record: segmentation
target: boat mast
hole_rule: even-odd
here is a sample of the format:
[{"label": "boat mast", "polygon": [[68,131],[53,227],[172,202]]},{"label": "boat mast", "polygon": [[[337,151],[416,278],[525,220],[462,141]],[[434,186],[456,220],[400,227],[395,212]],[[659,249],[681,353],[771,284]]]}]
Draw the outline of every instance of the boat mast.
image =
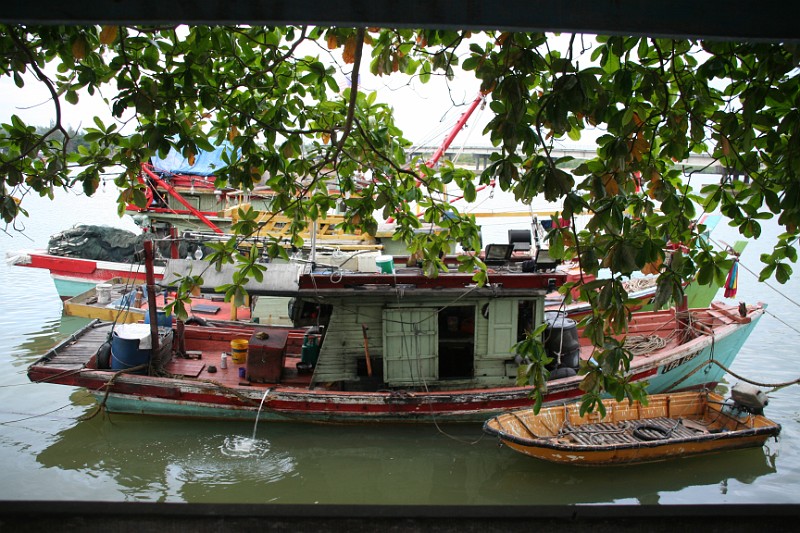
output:
[{"label": "boat mast", "polygon": [[157,311],[155,289],[155,282],[153,262],[154,262],[153,243],[150,239],[144,241],[145,268],[146,274],[146,286],[148,301],[148,310],[150,321],[150,328],[152,347],[152,353],[155,354],[159,352],[159,341],[158,328]]},{"label": "boat mast", "polygon": [[[477,96],[466,111],[461,116],[452,130],[432,156],[425,164],[428,168],[433,168],[438,161],[450,146],[458,134],[464,127],[467,121],[481,102],[485,101],[485,93],[479,92]],[[387,220],[388,224],[394,222],[394,217],[389,217]],[[480,190],[486,186],[482,186]]]},{"label": "boat mast", "polygon": [[468,109],[464,112],[454,127],[441,145],[432,156],[425,164],[428,168],[432,168],[444,154],[445,152],[450,146],[458,134],[464,127],[467,121],[479,104],[485,100],[485,95],[480,91],[478,95],[470,105]]}]

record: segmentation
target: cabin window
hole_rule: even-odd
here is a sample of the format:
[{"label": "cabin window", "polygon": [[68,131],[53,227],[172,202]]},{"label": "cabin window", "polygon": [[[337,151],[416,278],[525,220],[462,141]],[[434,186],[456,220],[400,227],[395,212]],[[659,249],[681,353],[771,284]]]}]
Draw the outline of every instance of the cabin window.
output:
[{"label": "cabin window", "polygon": [[474,375],[475,321],[476,310],[475,306],[453,306],[441,309],[438,314],[438,327],[439,335],[438,346],[439,358],[438,367],[440,379],[471,379]]}]

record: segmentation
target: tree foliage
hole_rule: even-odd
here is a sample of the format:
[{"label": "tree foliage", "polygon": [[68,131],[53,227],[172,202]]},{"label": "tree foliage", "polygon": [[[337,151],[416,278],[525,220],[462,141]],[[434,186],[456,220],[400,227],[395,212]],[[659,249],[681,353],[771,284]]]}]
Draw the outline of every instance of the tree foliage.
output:
[{"label": "tree foliage", "polygon": [[[78,187],[93,194],[107,168],[125,168],[117,178],[121,203],[145,200],[135,176],[141,162],[174,146],[187,157],[228,139],[242,154],[219,172],[219,181],[245,190],[267,172],[269,185],[277,194],[274,207],[294,219],[297,232],[343,199],[350,229],[374,230],[379,216],[396,218],[399,236],[432,263],[452,240],[474,250],[478,234],[473,220],[434,199],[445,183],[455,182],[468,192],[493,180],[525,203],[538,196],[563,202],[563,219],[589,212],[587,229],[557,228],[550,233],[551,254],[578,259],[587,274],[610,268],[611,278],[581,285],[581,294],[595,305],[586,330],[597,347],[596,367],[586,370],[587,409],[604,389],[618,397],[639,397],[642,391],[620,379],[629,360],[608,335],[625,329],[629,314],[622,279],[635,271],[659,272],[660,302],[681,297],[681,283],[700,271],[703,281],[722,277],[730,259],[706,246],[689,246],[666,263],[666,246],[694,244],[703,228],[695,223],[701,213],[720,209],[745,237],[759,238],[762,221],[775,218],[784,231],[763,259],[762,278],[788,279],[797,256],[795,243],[800,225],[800,92],[797,45],[613,36],[562,36],[557,47],[555,37],[537,33],[470,32],[378,28],[266,27],[154,27],[0,26],[0,70],[23,91],[27,83],[43,84],[52,96],[53,126],[43,133],[15,116],[0,126],[0,215],[8,225],[24,214],[25,194],[52,195],[52,187]],[[487,130],[498,152],[480,175],[446,166],[439,173],[405,160],[408,143],[393,121],[391,109],[357,87],[359,71],[389,76],[397,72],[427,81],[433,76],[453,77],[457,67],[479,80],[493,114]],[[106,123],[96,117],[76,153],[65,148],[72,133],[62,124],[61,109],[96,91],[104,95],[116,121]],[[718,164],[750,178],[750,184],[726,179],[697,191],[678,166],[692,154],[710,153]],[[555,140],[578,139],[587,127],[601,127],[596,156],[568,173],[569,159],[552,156]],[[409,206],[413,202],[425,208],[424,219],[446,229],[435,235],[415,233],[421,222]],[[220,262],[236,257],[234,241],[218,248],[213,258]],[[340,73],[349,73],[353,87],[339,87]],[[123,121],[134,121],[133,133],[121,133]],[[242,262],[253,273],[252,260]]]}]

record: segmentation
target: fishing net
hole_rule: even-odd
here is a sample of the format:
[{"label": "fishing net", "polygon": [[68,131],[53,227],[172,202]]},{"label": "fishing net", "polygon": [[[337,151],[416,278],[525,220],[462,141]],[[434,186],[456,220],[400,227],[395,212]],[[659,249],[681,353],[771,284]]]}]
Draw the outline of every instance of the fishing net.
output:
[{"label": "fishing net", "polygon": [[137,235],[132,232],[122,229],[108,226],[92,225],[78,225],[50,237],[47,250],[49,254],[58,256],[126,263],[135,263],[135,253],[143,248],[143,241],[150,236],[143,234]]}]

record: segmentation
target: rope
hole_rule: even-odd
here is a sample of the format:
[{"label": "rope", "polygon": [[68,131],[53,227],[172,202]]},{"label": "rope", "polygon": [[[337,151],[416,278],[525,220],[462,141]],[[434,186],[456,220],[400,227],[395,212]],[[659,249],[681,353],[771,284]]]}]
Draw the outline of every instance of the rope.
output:
[{"label": "rope", "polygon": [[783,320],[775,314],[771,312],[767,309],[765,309],[764,312],[777,320],[787,327],[796,332],[800,334],[800,329],[797,328],[789,324],[785,321]]},{"label": "rope", "polygon": [[634,292],[638,291],[655,286],[657,281],[656,277],[644,277],[642,278],[633,278],[629,280],[623,282],[622,284],[627,293]]},{"label": "rope", "polygon": [[778,383],[770,383],[760,382],[746,378],[735,373],[718,361],[712,359],[710,362],[715,364],[734,377],[740,380],[753,385],[773,389],[773,391],[778,389],[793,385],[800,384],[800,378],[791,381]]},{"label": "rope", "polygon": [[[778,294],[796,306],[800,308],[800,303],[794,300],[776,288],[766,281],[763,281],[762,284],[770,288]],[[758,274],[757,274],[748,268],[743,264],[739,261],[739,267],[740,267],[755,277],[759,278]],[[718,246],[722,247],[722,245],[709,237],[709,240]]]},{"label": "rope", "polygon": [[[251,398],[244,395],[232,388],[210,379],[199,379],[195,381],[197,381],[210,384],[215,386],[224,391],[236,397],[244,402],[250,403],[254,405],[259,404],[260,400],[256,400]],[[276,397],[273,395],[269,395],[265,401],[266,402],[271,401]]]},{"label": "rope", "polygon": [[48,415],[73,405],[72,402],[47,412],[33,415],[14,420],[0,422],[0,425],[6,425],[23,421]]},{"label": "rope", "polygon": [[665,392],[673,389],[678,385],[705,367],[709,364],[715,364],[721,368],[724,371],[737,379],[756,386],[773,389],[771,390],[773,391],[793,385],[800,384],[800,378],[791,381],[779,383],[769,383],[761,382],[749,379],[734,372],[717,360],[712,358],[705,363],[700,365],[665,389]]},{"label": "rope", "polygon": [[148,364],[144,364],[120,370],[114,373],[108,381],[103,386],[106,390],[103,398],[94,411],[94,412],[89,415],[77,418],[80,421],[87,421],[93,418],[104,409],[111,391],[111,387],[116,379],[121,375],[125,373],[132,373],[132,372],[148,368]]},{"label": "rope", "polygon": [[[682,422],[680,418],[675,421],[675,425],[668,430],[654,424],[646,423],[641,423],[634,429],[632,433],[634,437],[640,440],[649,441],[667,439],[671,437],[674,432]],[[656,434],[658,436],[649,435],[643,431],[645,430],[650,431]]]},{"label": "rope", "polygon": [[667,342],[667,340],[657,335],[637,335],[635,336],[627,336],[624,343],[623,347],[629,351],[634,356],[650,352],[665,347]]}]

